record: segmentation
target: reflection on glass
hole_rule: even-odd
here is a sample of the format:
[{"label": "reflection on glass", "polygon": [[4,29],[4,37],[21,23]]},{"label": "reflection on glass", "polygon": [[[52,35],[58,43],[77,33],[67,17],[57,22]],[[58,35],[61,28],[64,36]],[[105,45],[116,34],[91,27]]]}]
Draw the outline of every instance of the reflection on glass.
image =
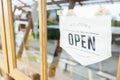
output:
[{"label": "reflection on glass", "polygon": [[[112,47],[112,52],[113,56],[110,58],[102,62],[87,66],[83,66],[73,60],[71,56],[66,53],[60,46],[59,37],[60,37],[59,26],[59,20],[57,15],[56,14],[56,10],[51,10],[53,11],[47,11],[47,15],[48,37],[47,55],[48,73],[48,79],[51,80],[100,80],[111,79],[109,78],[115,79],[117,68],[118,58],[118,54],[120,51],[120,42],[119,35],[113,33],[113,35],[112,42],[113,40]],[[34,75],[38,78],[39,70],[39,47],[39,37],[38,28],[39,30],[38,23],[38,14],[36,8],[37,10],[37,3],[35,2],[33,2],[31,7],[27,7],[27,11],[26,12],[26,7],[22,7],[19,9],[18,10],[19,6],[15,5],[13,7],[14,19],[14,23],[16,50],[16,55],[18,59],[17,62],[17,68],[29,76]],[[13,1],[13,3],[18,3],[14,1],[16,1],[18,0],[13,0]],[[27,0],[22,0],[25,1],[29,1]],[[105,75],[109,75],[109,77],[107,76]],[[30,12],[29,10],[30,8]]]},{"label": "reflection on glass", "polygon": [[[113,38],[111,39],[113,40],[112,47],[112,57],[108,59],[98,63],[87,66],[83,66],[75,61],[71,56],[67,54],[67,52],[63,50],[60,46],[59,37],[60,37],[59,33],[59,24],[54,24],[51,22],[50,21],[58,20],[59,23],[59,20],[55,18],[55,14],[57,13],[52,13],[57,11],[55,10],[51,10],[51,13],[49,10],[47,16],[48,22],[47,20],[48,32],[48,40],[47,53],[48,73],[48,79],[51,80],[102,80],[111,79],[116,80],[117,67],[119,54],[118,53],[120,52],[120,33],[118,32],[119,34],[116,34],[112,33]],[[50,16],[50,12],[51,14],[53,16]],[[51,17],[54,16],[53,18]]]},{"label": "reflection on glass", "polygon": [[[40,72],[39,68],[40,63],[39,59],[40,61],[40,55],[39,55],[40,53],[39,38],[38,16],[37,7],[38,7],[37,4],[39,4],[35,1],[31,1],[31,4],[27,4],[26,0],[23,0],[22,2],[18,0],[14,0],[12,1],[14,20],[14,32],[15,40],[16,50],[17,64],[17,68],[23,72],[27,75],[30,76],[34,76],[38,78],[37,80],[41,77],[38,77]],[[19,1],[19,6],[18,4]]]}]

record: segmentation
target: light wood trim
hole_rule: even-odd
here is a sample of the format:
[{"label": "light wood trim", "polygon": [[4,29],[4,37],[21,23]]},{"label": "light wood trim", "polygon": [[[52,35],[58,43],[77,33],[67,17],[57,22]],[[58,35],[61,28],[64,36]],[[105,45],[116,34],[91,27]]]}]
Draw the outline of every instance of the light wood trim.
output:
[{"label": "light wood trim", "polygon": [[120,57],[119,55],[118,65],[117,74],[116,78],[117,76],[117,79],[115,80],[120,80]]},{"label": "light wood trim", "polygon": [[29,77],[20,71],[18,70],[20,69],[17,69],[16,59],[17,61],[16,56],[15,52],[16,54],[15,49],[14,36],[13,21],[12,16],[13,18],[12,13],[11,0],[3,0],[4,14],[5,12],[4,16],[5,14],[5,24],[6,30],[5,28],[6,32],[7,42],[8,50],[8,54],[9,62],[10,66],[9,64],[10,70],[10,74],[14,79],[19,80],[31,80],[30,77]]},{"label": "light wood trim", "polygon": [[4,58],[3,58],[1,59],[0,60],[0,67],[2,70],[3,71],[7,73],[8,73],[6,67],[8,66],[6,66]]},{"label": "light wood trim", "polygon": [[11,71],[12,70],[16,67],[16,64],[15,55],[16,57],[15,53],[15,49],[14,36],[13,25],[12,12],[11,5],[12,7],[11,2],[11,0],[3,0],[4,13],[5,17],[4,16],[5,20],[5,26],[6,30],[5,28],[6,32],[7,43],[8,49],[9,62],[10,66],[9,65]]},{"label": "light wood trim", "polygon": [[1,34],[2,47],[2,51],[4,56],[4,58],[2,62],[4,63],[1,63],[1,66],[4,65],[2,68],[7,74],[9,71],[8,59],[7,50],[6,37],[5,27],[4,16],[3,6],[3,2],[2,1],[4,0],[0,0],[0,20]]},{"label": "light wood trim", "polygon": [[11,72],[10,75],[16,80],[31,80],[31,78],[26,75],[22,72],[17,70],[18,69],[13,69],[15,70]]},{"label": "light wood trim", "polygon": [[16,54],[15,50],[14,35],[13,23],[12,14],[11,4],[11,0],[4,0],[3,3],[4,7],[4,11],[5,13],[6,11],[5,16],[6,14],[5,19],[6,32],[7,38],[8,52],[9,58],[10,70],[10,74],[14,79],[19,80],[31,80],[31,78],[27,75],[22,72],[18,69],[17,68],[16,59],[17,61],[16,56],[15,52]]},{"label": "light wood trim", "polygon": [[41,76],[41,80],[47,80],[47,53],[46,55],[47,51],[46,48],[47,50],[47,25],[46,20],[47,22],[46,15],[46,0],[40,0],[38,1],[39,5],[39,22],[40,30],[39,28],[40,40],[40,69],[41,67],[40,72]]}]

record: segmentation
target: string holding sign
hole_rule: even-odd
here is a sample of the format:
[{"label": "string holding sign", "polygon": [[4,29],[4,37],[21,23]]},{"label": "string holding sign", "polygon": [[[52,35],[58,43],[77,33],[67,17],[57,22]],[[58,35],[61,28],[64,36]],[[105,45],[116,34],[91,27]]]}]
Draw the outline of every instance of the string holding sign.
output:
[{"label": "string holding sign", "polygon": [[70,16],[68,15],[73,15],[74,14],[74,10],[72,9],[68,9],[70,10],[65,11],[67,10],[63,11],[65,10],[59,10],[58,9],[57,14],[61,16],[65,15]]}]

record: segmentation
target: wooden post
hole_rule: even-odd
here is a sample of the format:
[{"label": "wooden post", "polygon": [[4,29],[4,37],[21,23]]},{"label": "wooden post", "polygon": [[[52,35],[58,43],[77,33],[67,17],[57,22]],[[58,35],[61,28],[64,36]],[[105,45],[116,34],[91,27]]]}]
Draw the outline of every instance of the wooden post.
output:
[{"label": "wooden post", "polygon": [[69,4],[70,2],[69,6],[69,9],[73,9],[75,5],[76,0],[70,0]]},{"label": "wooden post", "polygon": [[47,51],[46,48],[47,50],[47,27],[46,23],[47,25],[46,21],[47,23],[46,14],[46,0],[40,0],[38,1],[39,5],[39,23],[40,29],[39,27],[40,37],[40,73],[41,79],[39,80],[47,80],[47,53],[46,55]]},{"label": "wooden post", "polygon": [[20,59],[22,57],[23,49],[24,48],[23,45],[25,45],[27,41],[29,34],[31,27],[32,29],[33,24],[32,23],[32,18],[30,14],[28,19],[29,21],[28,28],[27,26],[26,30],[21,46],[20,44],[20,48],[18,52],[17,58]]}]

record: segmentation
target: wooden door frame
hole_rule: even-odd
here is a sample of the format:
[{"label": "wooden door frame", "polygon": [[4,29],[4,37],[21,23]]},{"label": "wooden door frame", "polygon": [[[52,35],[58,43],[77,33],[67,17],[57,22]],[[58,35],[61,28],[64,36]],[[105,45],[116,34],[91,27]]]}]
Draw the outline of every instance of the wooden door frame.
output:
[{"label": "wooden door frame", "polygon": [[3,5],[3,0],[0,0],[0,18],[1,24],[0,22],[1,26],[0,25],[1,29],[1,36],[2,48],[2,52],[4,57],[3,58],[5,59],[1,60],[0,61],[0,67],[5,73],[9,73],[9,69],[8,60],[7,48],[6,39],[5,26],[4,18]]},{"label": "wooden door frame", "polygon": [[5,26],[6,30],[5,28],[6,33],[6,37],[7,41],[8,52],[9,66],[10,74],[14,79],[21,80],[32,80],[30,78],[20,71],[15,68],[17,67],[16,60],[16,54],[15,50],[14,35],[14,31],[13,26],[14,26],[13,22],[12,7],[11,0],[3,0],[4,14]]},{"label": "wooden door frame", "polygon": [[[0,0],[0,2],[3,1],[3,4],[4,10],[3,12],[3,7],[2,10],[1,8],[2,12],[0,16],[2,15],[1,20],[2,22],[1,23],[2,27],[1,25],[2,29],[2,43],[3,51],[6,64],[5,62],[5,65],[8,67],[4,67],[4,70],[7,72],[9,72],[8,66],[10,67],[10,71],[10,75],[18,80],[32,80],[28,77],[26,77],[26,75],[16,69],[15,50],[13,31],[13,26],[12,13],[11,4],[11,0]],[[47,38],[46,34],[47,36],[46,19],[46,0],[41,0],[37,1],[39,2],[39,8],[40,14],[39,12],[39,17],[40,21],[39,19],[40,31],[39,30],[40,34],[40,51],[41,49],[40,53],[42,54],[40,54],[41,60],[40,59],[41,67],[40,65],[41,71],[40,70],[41,76],[41,80],[47,80],[47,59],[46,52]],[[119,80],[120,78],[119,79],[120,73],[119,75],[120,63],[118,66],[117,80]],[[8,64],[8,60],[7,59],[8,57],[9,55],[9,62],[10,66]],[[8,50],[7,49],[6,44],[6,42],[8,46]],[[7,57],[7,51],[8,51],[8,55],[8,56]],[[4,14],[2,13],[4,12]],[[4,21],[5,19],[5,23]],[[7,42],[6,41],[7,38]],[[19,74],[16,74],[17,73]]]},{"label": "wooden door frame", "polygon": [[[32,79],[17,69],[16,58],[15,43],[13,25],[13,20],[12,7],[11,0],[3,0],[4,14],[5,26],[6,30],[5,28],[7,42],[8,50],[8,56],[9,62],[10,74],[14,79],[21,80],[32,80]],[[41,52],[40,57],[40,64],[41,64],[40,68],[40,72],[41,80],[47,80],[47,54],[46,56],[47,50],[46,51],[47,43],[47,33],[46,20],[47,22],[46,17],[46,0],[40,0],[38,1],[39,5],[39,20],[40,18],[39,22],[40,28],[39,34],[40,32],[40,54]]]}]

